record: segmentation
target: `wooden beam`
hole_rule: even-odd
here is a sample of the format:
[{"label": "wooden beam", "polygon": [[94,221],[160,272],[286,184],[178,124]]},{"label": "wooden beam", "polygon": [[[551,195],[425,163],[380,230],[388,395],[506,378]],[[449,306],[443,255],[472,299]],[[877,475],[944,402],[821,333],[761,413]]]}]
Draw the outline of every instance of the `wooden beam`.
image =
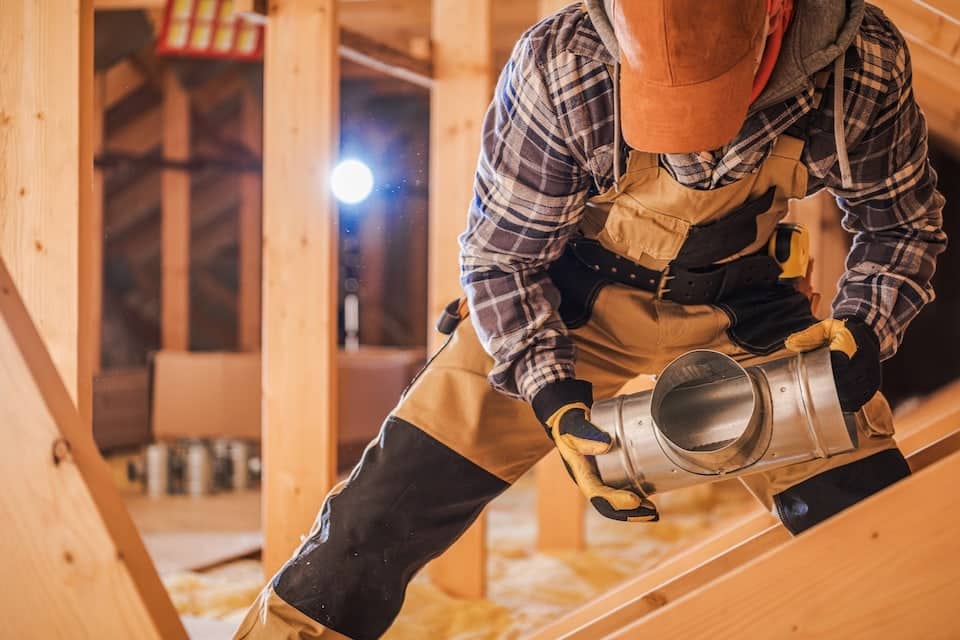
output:
[{"label": "wooden beam", "polygon": [[96,10],[152,10],[165,8],[166,0],[94,0],[94,6]]},{"label": "wooden beam", "polygon": [[[0,450],[0,480],[5,488],[4,509],[7,514],[4,535],[0,537],[0,573],[8,579],[28,575],[3,592],[4,635],[13,638],[98,637],[186,640],[186,633],[116,489],[110,471],[97,451],[89,425],[82,422],[64,382],[76,383],[59,373],[3,259],[0,258],[0,383],[0,434],[7,446]],[[64,8],[60,1],[48,5],[58,15]],[[45,29],[58,22],[51,20],[42,22]],[[77,57],[62,55],[71,61],[75,67]],[[29,30],[39,36],[44,29]],[[76,7],[66,15],[77,16]],[[4,10],[4,22],[11,16]]]},{"label": "wooden beam", "polygon": [[148,217],[160,201],[162,186],[161,171],[147,171],[114,193],[106,196],[104,228],[109,242],[114,244]]},{"label": "wooden beam", "polygon": [[[428,251],[428,321],[432,323],[449,301],[460,296],[457,237],[465,228],[480,145],[482,120],[490,101],[493,83],[492,16],[492,0],[433,0],[434,84],[431,95],[430,208]],[[486,573],[485,516],[481,515],[464,537],[431,565],[430,574],[436,584],[447,592],[460,597],[482,597],[485,591]],[[428,331],[432,348],[439,345],[439,336],[432,327]]]},{"label": "wooden beam", "polygon": [[[239,249],[238,336],[238,346],[241,351],[256,351],[260,350],[261,310],[261,253],[263,240],[261,206],[262,196],[261,176],[245,172],[240,178]],[[246,147],[259,155],[262,150],[262,110],[259,98],[249,90],[243,93],[242,114],[242,141]]]},{"label": "wooden beam", "polygon": [[421,87],[428,89],[433,87],[433,69],[430,61],[412,57],[406,53],[380,43],[359,33],[343,29],[341,33],[341,42],[338,53],[342,58]]},{"label": "wooden beam", "polygon": [[[196,186],[191,190],[190,251],[191,263],[200,258],[207,258],[226,244],[214,242],[215,246],[201,238],[196,241],[192,238],[194,233],[202,233],[202,230],[229,212],[238,209],[240,205],[239,193],[229,189],[235,183],[225,178],[200,186]],[[162,220],[153,219],[116,246],[111,246],[111,252],[121,252],[126,255],[131,265],[138,267],[148,264],[160,255],[162,248],[158,231],[158,227],[162,226]],[[234,229],[230,229],[231,242],[235,241]],[[193,255],[195,250],[201,252],[202,256]]]},{"label": "wooden beam", "polygon": [[145,81],[144,76],[138,68],[128,60],[123,60],[108,69],[105,73],[105,94],[104,109],[108,110],[120,102],[129,95],[144,85]]},{"label": "wooden beam", "polygon": [[553,451],[537,464],[535,472],[537,483],[537,550],[549,552],[554,551],[581,550],[586,547],[585,526],[586,500],[578,487],[570,478],[557,452]]},{"label": "wooden beam", "polygon": [[382,345],[384,336],[385,307],[385,283],[387,254],[389,238],[385,232],[388,204],[383,196],[374,194],[359,225],[359,276],[360,284],[358,293],[359,299],[359,338],[362,343],[368,345]]},{"label": "wooden beam", "polygon": [[[618,612],[629,612],[631,607],[649,593],[672,580],[689,572],[758,535],[762,534],[777,523],[777,518],[757,506],[757,511],[667,560],[659,565],[601,595],[532,634],[525,640],[551,640],[576,634],[582,635],[593,625],[597,625],[597,629],[609,629]],[[647,598],[647,601],[664,602],[657,598]]]},{"label": "wooden beam", "polygon": [[[167,169],[162,172],[161,204],[162,208],[161,304],[162,349],[166,350],[185,351],[189,349],[189,259],[190,237],[190,173],[180,170]],[[163,124],[163,156],[170,159],[187,159],[190,155],[190,98],[172,71],[168,71],[164,78]]]},{"label": "wooden beam", "polygon": [[[93,418],[93,380],[100,373],[103,295],[104,211],[103,171],[94,169],[93,158],[102,150],[105,106],[105,79],[103,74],[93,75],[92,12],[89,0],[85,0],[90,16],[90,39],[88,76],[90,80],[89,96],[90,111],[88,116],[81,111],[81,120],[87,122],[80,130],[86,133],[81,143],[81,186],[89,180],[90,188],[82,194],[79,215],[78,281],[79,289],[78,312],[78,406],[81,418],[92,430]],[[81,99],[87,101],[87,92],[81,92]],[[90,200],[84,203],[84,195]]]},{"label": "wooden beam", "polygon": [[537,8],[538,10],[538,15],[542,18],[549,16],[557,12],[571,4],[570,0],[538,0]]},{"label": "wooden beam", "polygon": [[[0,143],[0,257],[6,262],[72,398],[77,399],[78,361],[78,250],[81,179],[80,158],[90,150],[80,144],[81,91],[92,89],[80,85],[81,22],[88,20],[85,12],[81,21],[80,0],[38,0],[34,2],[3,2],[0,6]],[[83,191],[90,189],[89,173],[85,173]]]},{"label": "wooden beam", "polygon": [[[759,556],[783,545],[791,539],[790,533],[778,523],[771,525],[746,540],[727,549],[689,571],[675,574],[671,579],[651,586],[649,591],[640,598],[635,598],[598,619],[584,625],[570,634],[564,636],[565,640],[591,640],[614,634],[622,627],[733,571]],[[753,518],[750,524],[760,519]]]},{"label": "wooden beam", "polygon": [[910,409],[902,414],[898,414],[896,418],[896,437],[901,447],[909,446],[913,447],[910,441],[916,437],[920,437],[924,430],[933,427],[943,428],[949,430],[953,423],[960,424],[960,403],[956,402],[960,394],[960,379],[945,386],[924,398]]},{"label": "wooden beam", "polygon": [[877,4],[894,23],[904,36],[914,42],[922,42],[949,58],[960,60],[960,19],[948,19],[938,12],[930,10],[914,0],[878,0]]},{"label": "wooden beam", "polygon": [[956,631],[956,604],[960,596],[960,564],[952,561],[960,551],[956,531],[960,524],[960,493],[943,489],[960,484],[960,453],[904,480],[735,571],[606,637],[611,638],[757,638],[804,637],[951,638]]},{"label": "wooden beam", "polygon": [[[306,534],[327,492],[332,488],[336,475],[337,407],[337,215],[327,182],[338,141],[338,12],[336,0],[276,0],[270,4],[264,63],[264,171],[263,330],[264,564],[267,575],[277,570]],[[309,279],[310,295],[304,295],[304,279]]]}]

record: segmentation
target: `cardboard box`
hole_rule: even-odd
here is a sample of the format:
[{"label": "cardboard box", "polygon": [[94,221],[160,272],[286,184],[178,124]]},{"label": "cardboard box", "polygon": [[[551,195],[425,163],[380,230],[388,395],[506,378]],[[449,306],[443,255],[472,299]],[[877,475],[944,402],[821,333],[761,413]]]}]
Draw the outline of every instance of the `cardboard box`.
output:
[{"label": "cardboard box", "polygon": [[182,438],[217,438],[221,437],[254,440],[260,440],[261,395],[260,388],[260,353],[210,352],[183,352],[161,351],[153,355],[152,423],[154,435],[158,440]]},{"label": "cardboard box", "polygon": [[[260,355],[254,353],[195,352],[159,352],[154,355],[152,410],[153,433],[157,439],[195,438],[216,438],[221,437],[261,440],[261,423]],[[378,347],[363,347],[357,351],[338,353],[340,417],[338,442],[352,453],[359,452],[377,433],[382,422],[396,404],[402,392],[424,363],[424,350]]]}]

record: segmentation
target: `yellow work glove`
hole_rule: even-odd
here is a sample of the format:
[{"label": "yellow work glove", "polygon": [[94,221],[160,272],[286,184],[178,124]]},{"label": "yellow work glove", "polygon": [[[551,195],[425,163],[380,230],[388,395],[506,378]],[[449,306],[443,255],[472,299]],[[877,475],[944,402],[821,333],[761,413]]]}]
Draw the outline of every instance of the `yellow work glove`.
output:
[{"label": "yellow work glove", "polygon": [[882,381],[879,342],[874,332],[860,319],[850,317],[824,320],[791,335],[785,341],[786,349],[799,353],[827,346],[831,352],[831,362],[841,408],[846,412],[856,412],[879,390]]},{"label": "yellow work glove", "polygon": [[566,380],[549,384],[538,393],[533,402],[534,409],[553,440],[570,475],[600,515],[619,521],[640,522],[657,521],[659,517],[655,505],[646,498],[631,491],[607,486],[601,481],[593,456],[602,455],[610,449],[612,442],[611,437],[589,421],[589,407],[592,402],[592,387],[588,382],[577,380]]}]

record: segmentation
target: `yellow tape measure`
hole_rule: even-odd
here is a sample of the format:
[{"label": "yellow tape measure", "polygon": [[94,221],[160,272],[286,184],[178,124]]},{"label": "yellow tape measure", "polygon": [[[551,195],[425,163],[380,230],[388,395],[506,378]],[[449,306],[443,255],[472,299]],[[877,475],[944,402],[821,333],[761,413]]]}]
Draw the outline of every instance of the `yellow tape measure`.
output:
[{"label": "yellow tape measure", "polygon": [[810,257],[810,236],[808,231],[803,225],[795,223],[779,223],[771,237],[768,246],[768,254],[775,259],[782,269],[780,279],[790,281],[805,278]]}]

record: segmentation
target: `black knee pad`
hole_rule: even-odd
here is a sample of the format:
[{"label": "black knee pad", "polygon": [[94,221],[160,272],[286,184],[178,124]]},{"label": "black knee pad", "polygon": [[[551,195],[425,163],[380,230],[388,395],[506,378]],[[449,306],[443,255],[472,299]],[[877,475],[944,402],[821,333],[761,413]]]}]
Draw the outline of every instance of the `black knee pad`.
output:
[{"label": "black knee pad", "polygon": [[407,583],[426,562],[439,554],[466,530],[490,499],[502,492],[509,485],[407,422],[391,417],[385,422],[377,442],[368,448],[343,490],[327,499],[322,509],[318,530],[280,571],[273,583],[276,594],[301,612],[328,627],[357,640],[377,639],[389,626],[401,608]]},{"label": "black knee pad", "polygon": [[795,535],[817,524],[865,498],[908,476],[911,470],[899,449],[889,449],[863,459],[825,472],[810,478],[774,496],[774,502],[778,513],[785,527]]}]

